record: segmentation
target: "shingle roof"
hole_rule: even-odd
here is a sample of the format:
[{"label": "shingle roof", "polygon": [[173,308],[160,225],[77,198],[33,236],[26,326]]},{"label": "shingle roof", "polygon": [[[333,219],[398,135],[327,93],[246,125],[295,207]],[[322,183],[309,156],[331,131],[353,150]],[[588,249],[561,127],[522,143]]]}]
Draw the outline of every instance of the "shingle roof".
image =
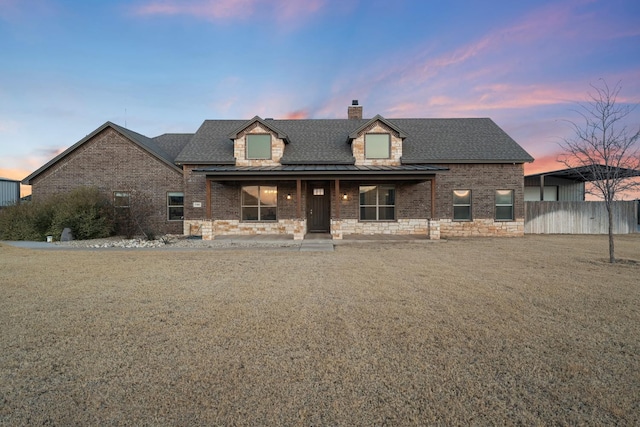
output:
[{"label": "shingle roof", "polygon": [[445,163],[512,162],[520,163],[533,161],[532,157],[494,122],[488,118],[450,118],[446,119],[388,119],[410,135],[404,140],[403,153],[403,163],[420,163],[424,162],[439,163]]},{"label": "shingle roof", "polygon": [[[408,164],[433,163],[528,162],[534,159],[489,118],[461,118],[459,119],[384,119],[385,123],[391,125],[404,136],[402,162]],[[353,164],[355,160],[349,144],[354,132],[370,123],[372,119],[307,119],[305,120],[268,120],[267,122],[288,136],[289,142],[281,160],[281,164]],[[243,120],[206,120],[175,160],[179,163],[210,164],[234,164],[233,141],[229,138],[230,134],[251,121]]]},{"label": "shingle roof", "polygon": [[235,163],[233,149],[233,141],[229,138],[229,134],[248,121],[246,120],[205,120],[189,142],[175,159],[177,163],[217,164]]},{"label": "shingle roof", "polygon": [[128,138],[159,158],[170,164],[174,164],[175,157],[168,153],[153,139],[133,131],[110,122],[105,123],[118,131]]},{"label": "shingle roof", "polygon": [[179,154],[193,137],[194,133],[167,133],[162,135],[152,138],[155,143],[163,150],[167,153],[173,163]]}]

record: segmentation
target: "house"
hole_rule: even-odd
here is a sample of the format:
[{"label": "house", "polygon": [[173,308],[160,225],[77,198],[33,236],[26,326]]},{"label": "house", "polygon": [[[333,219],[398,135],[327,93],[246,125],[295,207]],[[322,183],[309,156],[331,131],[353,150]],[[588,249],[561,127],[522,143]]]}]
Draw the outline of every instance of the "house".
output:
[{"label": "house", "polygon": [[249,120],[206,120],[194,134],[168,134],[150,138],[108,122],[27,177],[23,182],[31,185],[34,199],[82,185],[94,185],[113,196],[115,206],[125,208],[136,191],[150,194],[155,227],[161,232],[199,235],[206,240],[222,235],[285,234],[301,240],[308,233],[329,233],[334,240],[356,234],[417,234],[432,238],[477,235],[524,235],[524,201],[523,164],[534,159],[489,118],[421,119],[363,118],[362,107],[355,101],[348,108],[346,119],[279,120],[256,117]]},{"label": "house", "polygon": [[20,181],[0,177],[0,208],[8,206],[14,205],[20,202]]}]

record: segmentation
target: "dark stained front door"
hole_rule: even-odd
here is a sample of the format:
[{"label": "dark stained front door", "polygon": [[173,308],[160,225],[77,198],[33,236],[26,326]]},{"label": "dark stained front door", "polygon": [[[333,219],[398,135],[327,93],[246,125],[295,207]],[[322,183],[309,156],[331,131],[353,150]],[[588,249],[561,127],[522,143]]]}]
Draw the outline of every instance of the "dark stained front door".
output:
[{"label": "dark stained front door", "polygon": [[324,184],[308,184],[308,190],[307,219],[309,232],[319,232],[326,233],[330,231],[330,190],[328,185]]}]

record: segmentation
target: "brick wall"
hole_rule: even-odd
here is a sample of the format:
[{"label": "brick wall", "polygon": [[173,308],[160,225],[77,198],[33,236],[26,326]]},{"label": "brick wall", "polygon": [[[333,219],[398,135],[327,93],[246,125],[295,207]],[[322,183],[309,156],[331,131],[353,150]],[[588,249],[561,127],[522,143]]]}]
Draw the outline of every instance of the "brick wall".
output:
[{"label": "brick wall", "polygon": [[[184,219],[206,219],[207,213],[206,175],[192,172],[193,170],[202,166],[190,165],[185,165],[183,168],[185,204]],[[200,207],[197,207],[198,203]]]},{"label": "brick wall", "polygon": [[[211,202],[212,206],[211,213],[211,219],[220,220],[239,219],[241,215],[241,190],[242,186],[260,185],[273,185],[277,186],[278,194],[277,207],[278,205],[278,219],[291,219],[296,218],[297,214],[296,205],[296,182],[252,182],[248,181],[241,185],[237,184],[229,184],[218,182],[211,182]],[[188,219],[200,219],[196,216],[187,216]],[[304,206],[305,199],[303,192],[302,197],[302,206]],[[305,216],[304,209],[301,209],[301,215]],[[287,194],[291,194],[291,199],[287,199]]]},{"label": "brick wall", "polygon": [[[396,193],[396,217],[406,219],[425,219],[431,216],[431,192],[430,181],[421,183],[391,182],[389,183],[395,185]],[[340,195],[347,194],[347,200],[343,200],[340,196],[340,217],[346,219],[359,219],[359,191],[360,185],[367,185],[358,182],[344,181],[340,181]],[[331,215],[334,219],[337,215],[337,211],[335,207],[335,199],[333,196],[335,189],[333,180],[331,185],[332,197],[331,199],[332,207]],[[379,184],[386,184],[386,182],[382,182]]]},{"label": "brick wall", "polygon": [[151,221],[157,233],[181,233],[183,228],[182,221],[167,221],[167,192],[183,192],[183,178],[182,173],[165,164],[111,128],[107,128],[44,172],[32,182],[32,194],[34,200],[42,200],[52,195],[68,191],[81,186],[95,186],[112,200],[114,191],[143,192],[151,201],[153,214]]},{"label": "brick wall", "polygon": [[[438,173],[436,181],[436,218],[441,220],[441,237],[476,235],[522,235],[524,222],[524,197],[523,164],[446,164],[441,166],[449,167],[449,172]],[[453,190],[472,190],[472,221],[452,221],[453,215]],[[495,190],[514,190],[514,221],[495,221]]]}]

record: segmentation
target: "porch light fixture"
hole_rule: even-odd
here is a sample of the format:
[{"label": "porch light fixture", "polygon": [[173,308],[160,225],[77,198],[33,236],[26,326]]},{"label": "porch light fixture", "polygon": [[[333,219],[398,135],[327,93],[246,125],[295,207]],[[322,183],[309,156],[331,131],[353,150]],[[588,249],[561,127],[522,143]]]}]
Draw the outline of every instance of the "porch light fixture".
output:
[{"label": "porch light fixture", "polygon": [[288,200],[291,200],[292,197],[290,193],[289,192],[286,196],[287,201]]},{"label": "porch light fixture", "polygon": [[348,196],[347,193],[345,193],[342,195],[342,199],[344,200],[348,200]]}]

